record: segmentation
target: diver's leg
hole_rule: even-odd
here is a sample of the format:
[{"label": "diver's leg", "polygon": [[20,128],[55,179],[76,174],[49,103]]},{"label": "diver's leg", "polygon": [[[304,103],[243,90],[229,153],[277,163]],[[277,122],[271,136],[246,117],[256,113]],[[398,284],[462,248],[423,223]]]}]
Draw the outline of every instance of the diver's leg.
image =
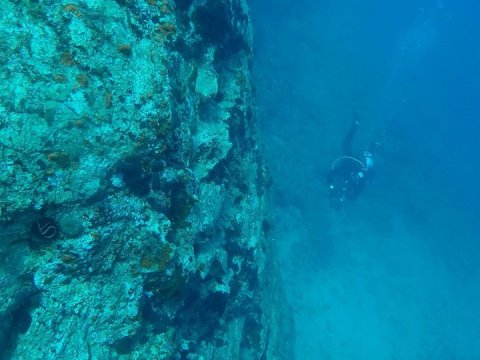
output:
[{"label": "diver's leg", "polygon": [[352,145],[353,140],[356,132],[359,125],[359,117],[357,111],[354,111],[352,124],[351,125],[346,135],[343,140],[342,146],[343,154],[349,156],[353,156]]}]

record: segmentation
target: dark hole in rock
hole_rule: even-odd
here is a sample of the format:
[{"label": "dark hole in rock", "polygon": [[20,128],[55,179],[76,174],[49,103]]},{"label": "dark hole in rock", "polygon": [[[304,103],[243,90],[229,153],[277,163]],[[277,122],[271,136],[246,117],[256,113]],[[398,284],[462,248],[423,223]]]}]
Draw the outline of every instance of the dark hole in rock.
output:
[{"label": "dark hole in rock", "polygon": [[138,196],[142,196],[147,195],[150,190],[151,174],[145,172],[139,159],[127,159],[117,163],[115,168],[117,172],[121,175],[126,186],[132,193]]},{"label": "dark hole in rock", "polygon": [[231,31],[231,27],[229,21],[229,16],[227,6],[219,0],[208,0],[205,6],[199,6],[193,14],[193,21],[199,34],[208,41],[217,44],[223,43],[228,35]]},{"label": "dark hole in rock", "polygon": [[32,320],[30,313],[31,308],[38,306],[39,298],[38,296],[39,292],[34,286],[27,286],[15,294],[13,298],[12,303],[6,310],[0,313],[0,359],[10,359],[11,352],[16,348],[17,344],[18,335],[26,333],[30,327]]},{"label": "dark hole in rock", "polygon": [[228,294],[222,293],[217,292],[209,295],[202,303],[205,313],[218,318],[223,316],[227,306],[228,298]]},{"label": "dark hole in rock", "polygon": [[170,207],[167,212],[167,217],[172,221],[174,228],[182,228],[186,226],[186,219],[189,214],[191,209],[196,201],[193,198],[188,192],[184,183],[176,183],[172,189],[170,203]]},{"label": "dark hole in rock", "polygon": [[183,10],[187,10],[190,6],[192,4],[193,0],[175,0],[175,4],[176,8],[183,11]]},{"label": "dark hole in rock", "polygon": [[114,348],[117,353],[121,355],[124,355],[129,354],[134,350],[136,343],[135,337],[127,336],[124,337],[119,339],[114,342]]},{"label": "dark hole in rock", "polygon": [[28,330],[31,324],[32,320],[30,313],[28,308],[23,307],[18,309],[12,313],[12,331],[17,332],[21,334],[25,334]]}]

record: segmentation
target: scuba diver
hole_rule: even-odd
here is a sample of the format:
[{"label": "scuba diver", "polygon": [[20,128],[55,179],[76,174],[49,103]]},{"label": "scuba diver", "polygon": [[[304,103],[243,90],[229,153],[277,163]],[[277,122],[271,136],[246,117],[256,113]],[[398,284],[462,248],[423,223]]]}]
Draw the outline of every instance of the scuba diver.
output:
[{"label": "scuba diver", "polygon": [[370,178],[374,163],[373,157],[380,143],[376,142],[372,142],[367,150],[362,151],[359,155],[355,155],[352,150],[352,143],[359,125],[358,113],[354,112],[354,120],[342,143],[343,154],[334,160],[327,176],[330,206],[336,209],[340,209],[346,200],[354,200],[363,190],[369,176]]}]

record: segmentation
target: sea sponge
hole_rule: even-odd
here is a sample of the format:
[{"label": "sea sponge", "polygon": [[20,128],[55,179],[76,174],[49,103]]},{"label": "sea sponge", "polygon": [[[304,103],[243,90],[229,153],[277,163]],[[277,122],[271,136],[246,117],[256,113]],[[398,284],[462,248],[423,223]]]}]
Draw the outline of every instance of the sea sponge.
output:
[{"label": "sea sponge", "polygon": [[67,214],[60,219],[59,222],[63,235],[68,238],[74,238],[78,237],[83,233],[84,229],[81,217],[75,214]]}]

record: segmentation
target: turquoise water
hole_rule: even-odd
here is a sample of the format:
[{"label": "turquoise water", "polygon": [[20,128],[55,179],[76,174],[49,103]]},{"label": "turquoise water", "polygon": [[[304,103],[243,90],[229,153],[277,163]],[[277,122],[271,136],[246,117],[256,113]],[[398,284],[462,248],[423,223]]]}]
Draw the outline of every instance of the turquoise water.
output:
[{"label": "turquoise water", "polygon": [[[297,359],[480,359],[480,268],[479,182],[480,178],[478,137],[479,129],[480,47],[477,40],[480,28],[477,18],[480,5],[475,2],[422,1],[392,2],[318,2],[304,0],[296,3],[259,1],[252,4],[256,34],[255,79],[263,143],[274,179],[271,201],[277,221],[274,233],[280,251],[282,274],[295,322]],[[361,152],[371,140],[382,143],[375,160],[375,170],[359,198],[336,210],[329,207],[325,177],[332,161],[341,154],[341,142],[351,123],[354,112],[361,122],[352,147]]]},{"label": "turquoise water", "polygon": [[301,0],[297,2],[232,0],[83,0],[71,3],[48,0],[0,2],[0,131],[0,359],[48,359],[288,360],[293,359],[412,360],[480,360],[479,233],[479,137],[479,4],[472,2],[431,1],[371,2]]}]

